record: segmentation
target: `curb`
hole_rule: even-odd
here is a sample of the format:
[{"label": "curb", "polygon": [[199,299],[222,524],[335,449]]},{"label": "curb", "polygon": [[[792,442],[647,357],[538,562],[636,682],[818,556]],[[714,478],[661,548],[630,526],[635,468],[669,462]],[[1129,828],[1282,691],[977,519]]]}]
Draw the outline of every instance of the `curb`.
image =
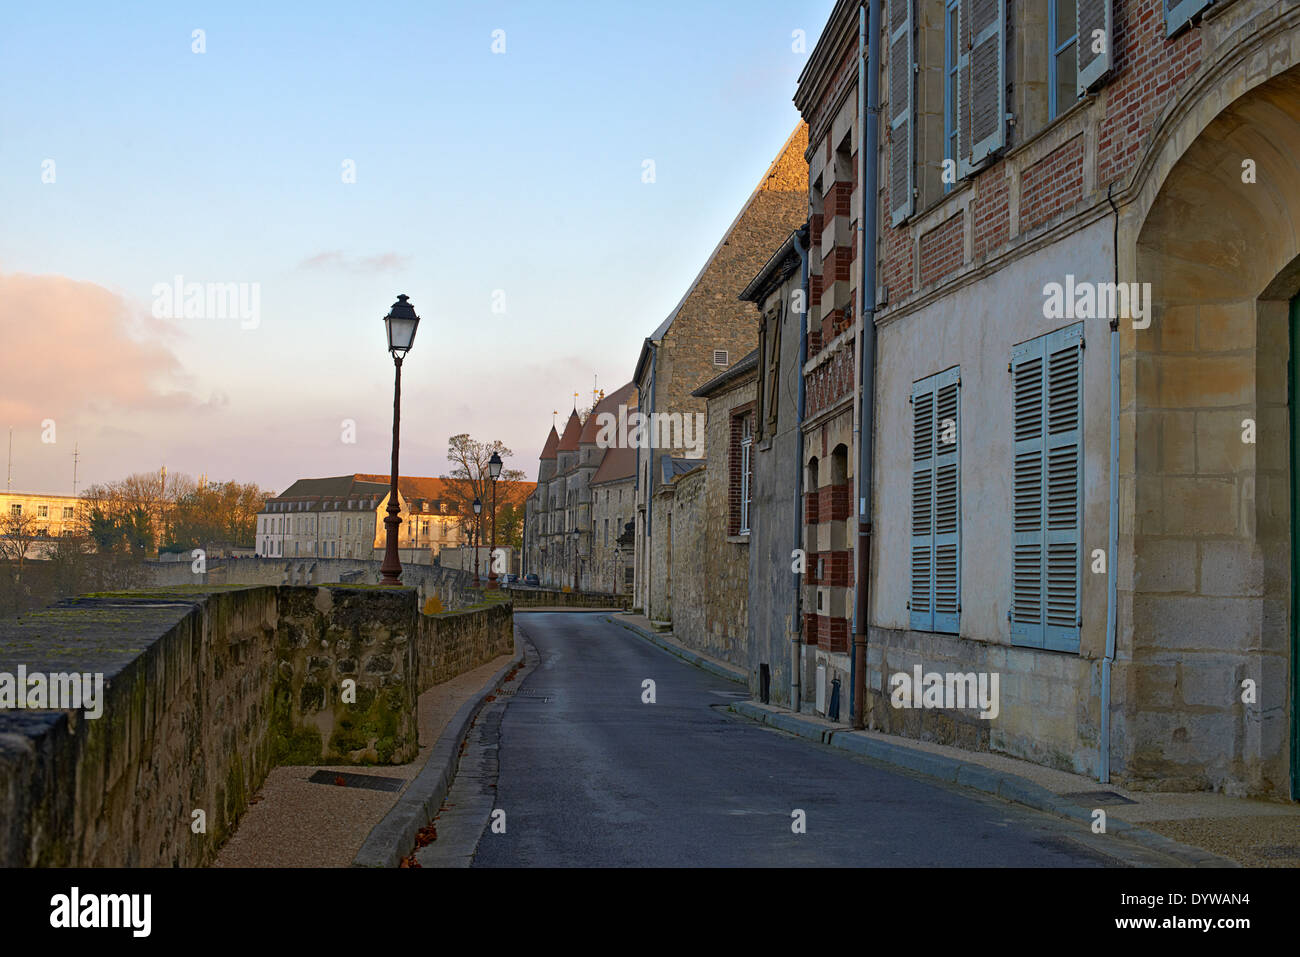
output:
[{"label": "curb", "polygon": [[487,696],[497,688],[506,674],[523,663],[525,655],[525,641],[516,632],[512,659],[498,670],[478,692],[464,703],[447,724],[420,772],[410,783],[387,814],[371,831],[352,862],[352,867],[395,868],[414,846],[419,830],[437,814],[456,774],[461,744]]},{"label": "curb", "polygon": [[748,674],[737,668],[732,668],[717,663],[685,648],[677,643],[668,641],[661,636],[647,631],[630,623],[607,618],[609,622],[623,627],[659,648],[705,671],[728,680],[748,686]]},{"label": "curb", "polygon": [[[828,728],[791,712],[774,710],[751,701],[738,701],[731,704],[731,710],[738,715],[805,739],[889,765],[913,771],[934,779],[984,793],[1084,824],[1092,824],[1092,809],[1076,804],[1021,776],[988,768],[947,756],[928,753],[905,746],[858,735],[842,728]],[[1240,868],[1240,864],[1196,847],[1181,843],[1108,814],[1106,818],[1107,832],[1168,855],[1191,867],[1215,867]]]}]

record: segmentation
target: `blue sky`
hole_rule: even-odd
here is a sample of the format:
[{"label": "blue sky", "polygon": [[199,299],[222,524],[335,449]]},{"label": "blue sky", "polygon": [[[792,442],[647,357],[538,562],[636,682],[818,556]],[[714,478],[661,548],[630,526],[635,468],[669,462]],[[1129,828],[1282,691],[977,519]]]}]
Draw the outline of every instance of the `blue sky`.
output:
[{"label": "blue sky", "polygon": [[[282,488],[298,476],[387,470],[392,369],[380,320],[397,293],[408,293],[424,321],[404,370],[403,472],[439,475],[450,433],[505,440],[531,479],[553,409],[568,410],[574,391],[618,387],[630,377],[640,343],[674,305],[799,119],[790,100],[807,55],[792,51],[792,31],[804,30],[810,51],[834,0],[739,3],[177,3],[7,5],[0,48],[0,290],[4,340],[0,412],[14,428],[14,488],[66,493],[71,487],[71,444],[81,446],[81,485],[159,467]],[[233,320],[152,318],[153,287],[178,275],[187,281],[258,283],[261,315],[255,329]],[[357,421],[357,443],[340,441],[343,419]],[[46,418],[57,422],[57,441],[39,441]],[[493,30],[504,30],[505,53],[492,52]],[[192,52],[194,29],[204,30],[205,53]],[[641,182],[645,159],[655,163],[655,183]],[[41,182],[44,161],[54,160],[54,182]],[[341,181],[347,160],[355,162],[356,183]],[[505,313],[492,310],[496,290],[504,294]]]}]

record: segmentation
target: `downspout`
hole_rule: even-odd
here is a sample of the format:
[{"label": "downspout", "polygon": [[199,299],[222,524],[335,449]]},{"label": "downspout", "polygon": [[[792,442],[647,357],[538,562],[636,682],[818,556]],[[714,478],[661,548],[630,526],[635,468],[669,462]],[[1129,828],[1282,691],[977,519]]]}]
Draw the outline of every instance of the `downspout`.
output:
[{"label": "downspout", "polygon": [[[796,315],[800,326],[797,378],[796,427],[796,447],[794,489],[794,549],[803,549],[803,498],[802,466],[804,451],[804,439],[802,428],[805,412],[805,385],[803,369],[807,359],[807,328],[809,281],[808,247],[805,243],[801,228],[795,235],[795,248],[801,260],[801,280],[802,308]],[[800,599],[803,577],[801,573],[794,578],[791,621],[794,638],[792,645],[793,665],[791,673],[791,694],[792,710],[796,713],[800,712],[802,703],[801,696],[802,654],[803,644]]]},{"label": "downspout", "polygon": [[[855,627],[850,706],[855,730],[865,728],[865,694],[869,608],[874,422],[875,325],[877,224],[878,220],[877,169],[879,101],[879,68],[880,0],[869,0],[868,8],[859,7],[859,180],[862,193],[862,210],[859,219],[859,256],[860,264],[859,303],[862,320],[859,345],[860,367],[857,487],[858,491],[858,524]],[[861,54],[865,42],[867,55],[865,61]],[[865,103],[861,94],[865,84]]]},{"label": "downspout", "polygon": [[[647,475],[646,504],[645,552],[643,560],[645,566],[642,581],[644,589],[643,615],[649,620],[650,616],[652,546],[653,528],[652,518],[655,477],[654,449],[652,445],[647,449],[649,459]],[[657,378],[658,343],[650,339],[649,344],[652,350],[652,356],[649,409],[652,414],[655,410],[655,397]],[[638,466],[637,474],[639,483],[640,470]]]},{"label": "downspout", "polygon": [[[1119,317],[1114,315],[1110,322],[1110,448],[1109,501],[1107,610],[1105,654],[1101,662],[1101,708],[1098,777],[1101,784],[1110,783],[1110,739],[1111,669],[1116,654],[1117,622],[1117,573],[1119,542],[1119,434],[1120,412]],[[1118,289],[1118,209],[1111,195],[1114,185],[1113,181],[1108,187],[1107,198],[1114,215],[1113,236],[1113,279]]]}]

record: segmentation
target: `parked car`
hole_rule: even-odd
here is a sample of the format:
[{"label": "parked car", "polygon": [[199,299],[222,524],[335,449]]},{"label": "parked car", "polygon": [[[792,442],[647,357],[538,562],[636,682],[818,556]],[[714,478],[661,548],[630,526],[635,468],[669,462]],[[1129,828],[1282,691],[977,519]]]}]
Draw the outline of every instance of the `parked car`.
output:
[{"label": "parked car", "polygon": [[512,573],[506,573],[503,578],[503,584],[507,585],[516,584],[519,580],[519,576]]},{"label": "parked car", "polygon": [[524,585],[531,587],[541,587],[537,573],[528,573],[524,579]]}]

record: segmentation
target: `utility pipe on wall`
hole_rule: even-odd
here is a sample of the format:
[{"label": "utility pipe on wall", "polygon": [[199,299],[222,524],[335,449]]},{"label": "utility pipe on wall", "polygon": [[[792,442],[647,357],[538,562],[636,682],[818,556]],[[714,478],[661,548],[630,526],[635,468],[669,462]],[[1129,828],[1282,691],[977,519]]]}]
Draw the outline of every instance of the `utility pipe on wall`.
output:
[{"label": "utility pipe on wall", "polygon": [[[879,101],[879,64],[880,0],[869,0],[868,6],[859,9],[859,181],[862,194],[862,208],[859,220],[859,256],[860,266],[859,303],[862,320],[859,342],[860,367],[858,433],[859,457],[857,471],[858,501],[858,525],[854,649],[852,660],[851,705],[853,728],[865,728],[865,694],[869,609],[874,419],[875,326],[877,225],[878,221],[877,168]],[[866,58],[861,57],[865,41]]]},{"label": "utility pipe on wall", "polygon": [[[1098,774],[1100,783],[1110,783],[1110,740],[1111,668],[1116,654],[1117,620],[1117,583],[1119,536],[1119,450],[1120,382],[1118,317],[1112,317],[1110,325],[1110,448],[1108,553],[1107,558],[1107,609],[1105,653],[1101,662],[1100,732]],[[1107,198],[1114,214],[1113,241],[1114,283],[1119,283],[1118,256],[1118,209],[1111,195],[1114,185],[1113,181],[1108,188]]]},{"label": "utility pipe on wall", "polygon": [[[802,309],[796,315],[800,328],[797,376],[795,480],[794,485],[794,549],[802,549],[803,513],[803,475],[804,439],[802,429],[805,410],[805,383],[803,370],[807,357],[807,328],[809,284],[808,248],[801,228],[794,236],[795,248],[801,259],[801,281]],[[802,639],[802,621],[800,613],[800,595],[803,584],[803,574],[794,577],[791,620],[794,637],[792,644],[791,700],[793,712],[801,711]]]}]

